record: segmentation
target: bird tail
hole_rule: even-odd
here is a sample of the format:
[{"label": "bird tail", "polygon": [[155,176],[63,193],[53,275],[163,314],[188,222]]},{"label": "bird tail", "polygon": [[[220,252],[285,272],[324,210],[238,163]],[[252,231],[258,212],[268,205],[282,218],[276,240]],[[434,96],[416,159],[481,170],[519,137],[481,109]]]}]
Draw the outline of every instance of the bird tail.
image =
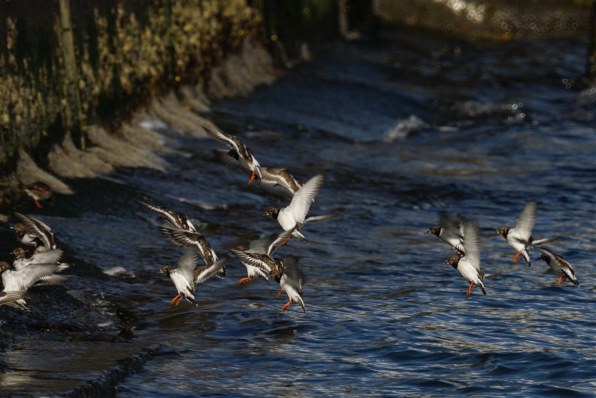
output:
[{"label": "bird tail", "polygon": [[526,249],[522,251],[521,254],[524,260],[529,267],[531,267],[531,259],[529,255],[529,253],[527,249]]},{"label": "bird tail", "polygon": [[483,282],[480,280],[478,284],[477,284],[480,288],[485,296],[486,294],[486,292]]},{"label": "bird tail", "polygon": [[564,274],[574,285],[579,286],[580,284],[580,283],[573,273],[571,272],[567,269],[562,269],[562,271]]},{"label": "bird tail", "polygon": [[304,312],[306,312],[305,305],[303,300],[301,296],[299,295],[297,296],[298,302],[298,304],[300,304]]}]

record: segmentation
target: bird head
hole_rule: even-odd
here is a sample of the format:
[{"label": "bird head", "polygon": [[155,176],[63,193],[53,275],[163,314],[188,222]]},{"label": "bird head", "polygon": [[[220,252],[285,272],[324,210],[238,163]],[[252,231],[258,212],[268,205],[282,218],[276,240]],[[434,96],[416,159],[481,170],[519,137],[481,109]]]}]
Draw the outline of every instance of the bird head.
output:
[{"label": "bird head", "polygon": [[159,269],[160,274],[161,273],[164,273],[168,275],[171,273],[172,267],[170,266],[164,266]]},{"label": "bird head", "polygon": [[446,264],[450,265],[455,268],[457,268],[457,266],[461,258],[461,254],[458,252],[453,256],[449,257],[444,260],[444,264]]},{"label": "bird head", "polygon": [[8,263],[4,261],[0,261],[0,273],[2,273],[10,268],[9,264]]},{"label": "bird head", "polygon": [[439,236],[442,230],[442,227],[438,226],[432,226],[425,232],[427,233],[431,233],[437,236]]},{"label": "bird head", "polygon": [[27,258],[27,251],[24,249],[20,247],[16,247],[11,253],[15,258],[16,259],[20,259]]},{"label": "bird head", "polygon": [[272,218],[276,219],[278,216],[280,209],[271,207],[266,210],[265,215]]},{"label": "bird head", "polygon": [[509,231],[509,227],[504,226],[500,226],[502,227],[497,228],[496,232],[498,235],[502,235],[505,239],[506,238]]}]

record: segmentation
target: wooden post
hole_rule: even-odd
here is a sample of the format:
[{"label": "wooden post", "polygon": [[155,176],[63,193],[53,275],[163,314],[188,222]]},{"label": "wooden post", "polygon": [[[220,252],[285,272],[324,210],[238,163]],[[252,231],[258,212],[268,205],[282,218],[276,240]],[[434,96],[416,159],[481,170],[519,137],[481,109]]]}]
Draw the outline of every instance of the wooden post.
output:
[{"label": "wooden post", "polygon": [[78,86],[78,71],[76,61],[76,56],[74,46],[73,28],[72,26],[69,0],[59,0],[60,24],[60,32],[59,39],[64,60],[64,91],[65,103],[63,107],[67,138],[73,138],[73,134],[79,136],[81,149],[85,148],[84,134],[81,133],[81,108],[79,91]]}]

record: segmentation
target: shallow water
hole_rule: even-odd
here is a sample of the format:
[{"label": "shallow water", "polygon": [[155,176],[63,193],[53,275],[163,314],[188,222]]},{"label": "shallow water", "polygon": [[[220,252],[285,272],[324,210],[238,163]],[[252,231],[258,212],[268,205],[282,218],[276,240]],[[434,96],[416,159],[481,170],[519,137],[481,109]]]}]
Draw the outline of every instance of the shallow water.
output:
[{"label": "shallow water", "polygon": [[[305,242],[293,241],[277,255],[297,255],[308,279],[304,291],[307,313],[294,306],[280,316],[283,299],[275,299],[276,285],[260,281],[239,288],[234,283],[246,273],[237,260],[230,260],[227,277],[197,287],[198,306],[169,307],[174,286],[156,270],[163,264],[174,264],[181,252],[158,233],[154,217],[134,202],[139,197],[174,208],[208,224],[206,237],[217,252],[223,254],[238,241],[277,231],[277,225],[262,214],[271,205],[283,206],[286,200],[246,186],[247,176],[214,160],[210,150],[222,147],[215,141],[182,136],[166,129],[171,144],[187,155],[167,158],[173,168],[166,174],[144,169],[123,169],[108,179],[71,181],[77,195],[59,198],[38,216],[53,227],[74,266],[66,288],[49,288],[53,302],[41,305],[46,291],[32,292],[32,314],[15,314],[13,309],[0,308],[6,323],[25,321],[27,339],[12,337],[0,353],[1,390],[24,395],[66,391],[87,380],[101,379],[100,370],[118,368],[118,360],[149,349],[152,353],[133,373],[125,371],[118,384],[118,396],[344,396],[592,396],[596,388],[595,292],[596,174],[596,91],[583,88],[584,43],[570,40],[546,41],[483,47],[419,39],[421,44],[396,39],[330,44],[316,49],[314,62],[291,69],[272,86],[261,88],[250,97],[214,103],[211,118],[223,129],[243,137],[262,165],[286,167],[303,181],[320,172],[326,181],[311,210],[314,215],[339,211],[338,220],[304,226]],[[535,261],[532,267],[511,262],[514,251],[493,230],[503,224],[511,225],[528,200],[540,201],[535,237],[563,236],[551,246],[573,264],[582,286],[558,285],[543,262]],[[476,220],[481,232],[481,253],[487,296],[477,290],[466,300],[467,281],[442,261],[452,250],[426,231],[442,210]],[[122,266],[134,275],[109,278],[100,271]],[[70,310],[69,300],[86,303],[89,310]],[[61,324],[69,326],[75,338],[64,341]],[[51,357],[60,364],[49,367],[40,359]],[[47,307],[54,318],[43,318]]]}]

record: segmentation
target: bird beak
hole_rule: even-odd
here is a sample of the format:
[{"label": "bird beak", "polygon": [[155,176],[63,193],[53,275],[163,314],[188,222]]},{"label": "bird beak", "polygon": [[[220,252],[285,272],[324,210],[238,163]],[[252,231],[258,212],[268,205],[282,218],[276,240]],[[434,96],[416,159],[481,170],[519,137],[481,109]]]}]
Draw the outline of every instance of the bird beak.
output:
[{"label": "bird beak", "polygon": [[250,185],[254,180],[257,174],[256,171],[257,170],[253,171],[249,179],[248,184]]}]

